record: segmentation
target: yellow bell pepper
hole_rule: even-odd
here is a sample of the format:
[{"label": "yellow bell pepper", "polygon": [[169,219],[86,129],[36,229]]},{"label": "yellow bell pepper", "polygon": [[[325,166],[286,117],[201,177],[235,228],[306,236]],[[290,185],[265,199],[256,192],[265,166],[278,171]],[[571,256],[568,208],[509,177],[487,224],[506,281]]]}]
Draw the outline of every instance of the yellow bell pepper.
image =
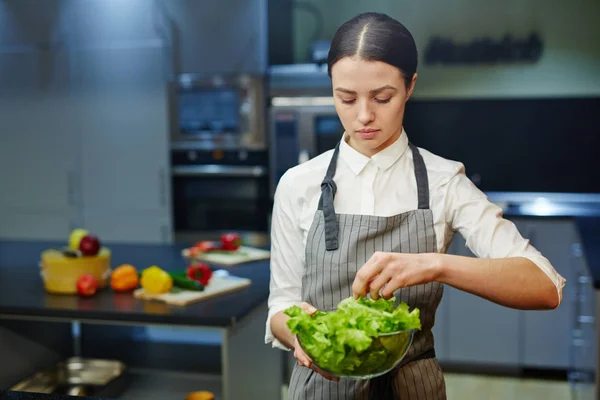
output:
[{"label": "yellow bell pepper", "polygon": [[173,280],[171,276],[165,271],[154,265],[145,269],[142,273],[141,282],[141,286],[147,293],[152,294],[161,294],[169,292],[173,286]]}]

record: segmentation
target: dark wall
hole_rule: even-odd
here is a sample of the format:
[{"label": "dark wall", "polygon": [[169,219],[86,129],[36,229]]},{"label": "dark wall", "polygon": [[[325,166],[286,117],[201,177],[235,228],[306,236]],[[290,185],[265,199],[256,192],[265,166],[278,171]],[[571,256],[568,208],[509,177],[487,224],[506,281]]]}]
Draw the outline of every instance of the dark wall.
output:
[{"label": "dark wall", "polygon": [[596,115],[600,107],[600,98],[561,98],[557,99],[436,100],[412,100],[407,103],[405,125],[409,137],[413,143],[443,157],[463,162],[468,176],[485,191],[561,192],[582,193],[600,193],[600,164],[598,153],[600,146],[600,126]]},{"label": "dark wall", "polygon": [[293,34],[293,1],[289,0],[267,0],[268,8],[268,65],[279,65],[294,64]]}]

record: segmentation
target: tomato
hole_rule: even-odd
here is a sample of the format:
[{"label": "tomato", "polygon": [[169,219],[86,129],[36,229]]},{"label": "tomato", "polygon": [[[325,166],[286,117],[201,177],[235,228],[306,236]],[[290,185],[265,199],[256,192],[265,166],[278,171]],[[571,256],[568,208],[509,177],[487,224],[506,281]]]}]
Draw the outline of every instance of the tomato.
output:
[{"label": "tomato", "polygon": [[98,288],[98,282],[95,277],[90,274],[83,274],[77,281],[77,291],[79,295],[84,296],[91,296],[95,294]]}]

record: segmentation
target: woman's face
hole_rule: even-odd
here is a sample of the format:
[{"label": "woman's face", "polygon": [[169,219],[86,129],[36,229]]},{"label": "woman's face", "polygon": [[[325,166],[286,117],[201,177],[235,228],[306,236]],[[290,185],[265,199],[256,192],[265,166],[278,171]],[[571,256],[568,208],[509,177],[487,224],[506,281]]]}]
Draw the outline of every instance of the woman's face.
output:
[{"label": "woman's face", "polygon": [[350,146],[369,157],[384,149],[398,139],[402,131],[402,127],[405,104],[413,90],[417,76],[416,72],[411,83],[411,87],[407,90],[404,80],[399,70],[394,66],[378,61],[369,61],[356,57],[345,57],[336,62],[331,69],[332,82],[335,108],[348,137]]}]

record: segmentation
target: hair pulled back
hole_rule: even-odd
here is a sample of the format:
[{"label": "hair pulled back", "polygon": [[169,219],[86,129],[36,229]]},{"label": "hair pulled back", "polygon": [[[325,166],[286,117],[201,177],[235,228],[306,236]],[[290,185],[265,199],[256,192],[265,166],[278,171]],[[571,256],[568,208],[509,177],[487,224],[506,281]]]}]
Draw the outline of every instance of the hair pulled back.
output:
[{"label": "hair pulled back", "polygon": [[416,71],[418,62],[418,54],[416,44],[412,35],[406,27],[398,21],[385,14],[372,12],[360,14],[341,25],[333,37],[328,55],[328,73],[330,77],[333,65],[342,58],[356,56],[369,61],[380,61],[396,67],[400,70],[407,88],[410,87],[411,81]]}]

